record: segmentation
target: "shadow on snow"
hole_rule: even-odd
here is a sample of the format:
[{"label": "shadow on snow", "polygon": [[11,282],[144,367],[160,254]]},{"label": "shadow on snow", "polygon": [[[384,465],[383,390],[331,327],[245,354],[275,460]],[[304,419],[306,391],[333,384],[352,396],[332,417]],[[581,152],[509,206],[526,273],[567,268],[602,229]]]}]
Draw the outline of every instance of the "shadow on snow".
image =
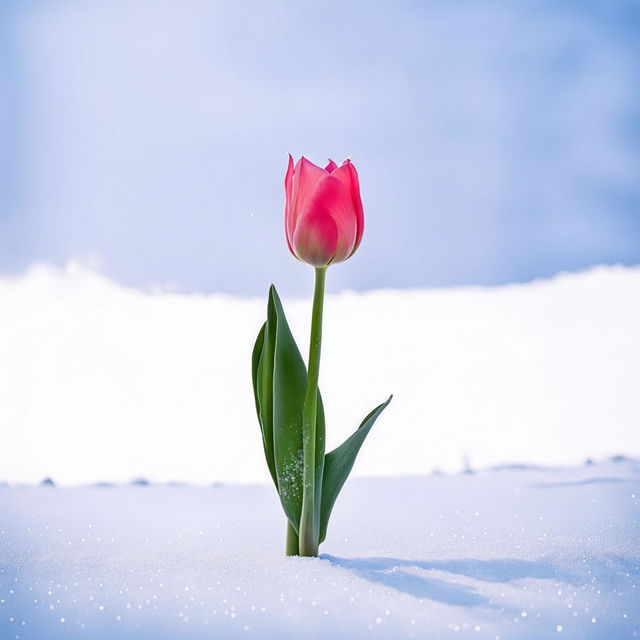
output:
[{"label": "shadow on snow", "polygon": [[361,578],[416,597],[429,599],[457,606],[471,607],[475,606],[502,609],[474,587],[428,575],[422,575],[426,571],[440,571],[492,583],[504,583],[524,578],[543,579],[552,579],[572,583],[576,577],[562,572],[547,561],[507,560],[411,560],[382,557],[356,558],[342,558],[324,554],[321,556],[334,565],[351,571]]}]

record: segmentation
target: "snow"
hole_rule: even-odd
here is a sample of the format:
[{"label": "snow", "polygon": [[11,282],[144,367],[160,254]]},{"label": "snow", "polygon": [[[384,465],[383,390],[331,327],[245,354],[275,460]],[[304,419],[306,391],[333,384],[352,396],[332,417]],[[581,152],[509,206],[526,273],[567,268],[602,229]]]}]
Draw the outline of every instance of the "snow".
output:
[{"label": "snow", "polygon": [[562,469],[515,466],[484,472],[397,478],[358,479],[349,482],[340,496],[320,559],[284,558],[284,519],[271,486],[219,486],[213,487],[134,485],[55,488],[49,486],[0,488],[0,638],[9,640],[226,638],[473,638],[495,640],[570,638],[614,640],[638,637],[640,630],[640,462],[626,457]]},{"label": "snow", "polygon": [[[394,393],[394,399],[373,430],[357,462],[355,476],[389,476],[460,470],[465,456],[474,469],[515,461],[569,466],[618,453],[640,455],[637,392],[640,367],[640,267],[611,266],[520,285],[433,290],[388,290],[330,295],[326,304],[321,383],[327,416],[329,448],[341,443],[372,408]],[[126,482],[137,476],[153,481],[266,483],[270,480],[262,454],[250,383],[250,351],[266,311],[267,280],[263,299],[219,295],[185,295],[164,291],[145,292],[122,286],[86,266],[71,262],[66,268],[38,265],[17,276],[0,276],[0,481],[34,483],[50,476],[59,486],[101,481]],[[306,352],[310,301],[284,297],[285,308],[302,352]]]},{"label": "snow", "polygon": [[[87,267],[73,262],[63,269],[39,264],[21,275],[0,277],[0,480],[0,568],[0,636],[1,640],[272,638],[471,638],[503,640],[563,638],[617,640],[640,634],[640,460],[614,453],[640,454],[636,385],[640,375],[640,268],[602,267],[523,285],[445,290],[346,292],[328,297],[321,382],[326,406],[329,448],[344,439],[372,407],[393,392],[394,400],[370,433],[351,478],[337,501],[320,559],[284,558],[284,518],[264,462],[250,384],[249,355],[265,311],[265,299],[139,291],[122,286]],[[283,300],[299,344],[306,344],[309,300]]]}]

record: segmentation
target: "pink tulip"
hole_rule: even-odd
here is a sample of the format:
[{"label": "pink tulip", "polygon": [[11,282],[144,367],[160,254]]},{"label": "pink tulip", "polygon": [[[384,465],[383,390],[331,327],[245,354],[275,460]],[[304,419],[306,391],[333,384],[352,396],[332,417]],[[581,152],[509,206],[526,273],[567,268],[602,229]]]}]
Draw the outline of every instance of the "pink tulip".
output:
[{"label": "pink tulip", "polygon": [[364,218],[357,172],[350,160],[346,159],[340,167],[331,160],[323,170],[303,157],[295,165],[290,155],[285,181],[285,227],[287,240],[290,251],[297,258],[316,267],[324,267],[347,260],[359,246],[364,228]]}]

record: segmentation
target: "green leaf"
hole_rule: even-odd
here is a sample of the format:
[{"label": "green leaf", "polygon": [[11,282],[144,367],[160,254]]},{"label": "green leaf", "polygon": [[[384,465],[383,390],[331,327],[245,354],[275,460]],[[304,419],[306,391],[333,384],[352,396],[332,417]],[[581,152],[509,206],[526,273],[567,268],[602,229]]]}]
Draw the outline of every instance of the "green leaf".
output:
[{"label": "green leaf", "polygon": [[[256,341],[252,361],[254,392],[256,407],[261,426],[265,456],[278,491],[285,514],[297,533],[301,514],[303,478],[303,407],[307,381],[306,367],[290,330],[276,289],[272,286],[269,293],[267,320]],[[318,393],[316,429],[316,517],[320,520],[320,495],[324,462],[324,445],[325,433],[324,412],[321,397]]]},{"label": "green leaf", "polygon": [[252,379],[257,416],[260,418],[260,411],[259,396],[257,386],[257,380],[258,368],[264,344],[264,339],[266,327],[266,321],[261,328],[256,339],[252,353]]},{"label": "green leaf", "polygon": [[267,322],[265,321],[257,337],[252,354],[252,378],[256,410],[261,429],[264,450],[268,468],[277,489],[277,482],[273,446],[272,407],[272,378],[273,346]]},{"label": "green leaf", "polygon": [[357,430],[343,443],[325,456],[324,473],[322,487],[322,492],[320,522],[320,542],[323,542],[326,536],[329,518],[335,502],[341,489],[353,467],[355,460],[360,449],[371,428],[378,417],[390,402],[393,396],[390,396],[388,400],[377,407],[367,415]]}]

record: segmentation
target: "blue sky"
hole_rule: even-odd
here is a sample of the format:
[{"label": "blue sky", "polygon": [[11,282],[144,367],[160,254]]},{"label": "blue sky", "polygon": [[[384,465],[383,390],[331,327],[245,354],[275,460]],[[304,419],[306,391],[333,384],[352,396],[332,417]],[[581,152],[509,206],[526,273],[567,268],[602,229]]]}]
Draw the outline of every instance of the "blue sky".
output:
[{"label": "blue sky", "polygon": [[0,5],[0,272],[18,272],[34,261],[62,263],[73,256],[98,259],[104,272],[122,282],[143,287],[173,282],[181,290],[258,294],[273,280],[287,293],[307,293],[312,273],[288,254],[282,229],[283,181],[287,152],[321,161],[351,157],[360,172],[367,223],[361,248],[350,261],[331,270],[329,289],[491,284],[528,280],[599,263],[640,263],[640,14],[633,0],[562,2],[265,2],[134,0],[15,2]]}]

